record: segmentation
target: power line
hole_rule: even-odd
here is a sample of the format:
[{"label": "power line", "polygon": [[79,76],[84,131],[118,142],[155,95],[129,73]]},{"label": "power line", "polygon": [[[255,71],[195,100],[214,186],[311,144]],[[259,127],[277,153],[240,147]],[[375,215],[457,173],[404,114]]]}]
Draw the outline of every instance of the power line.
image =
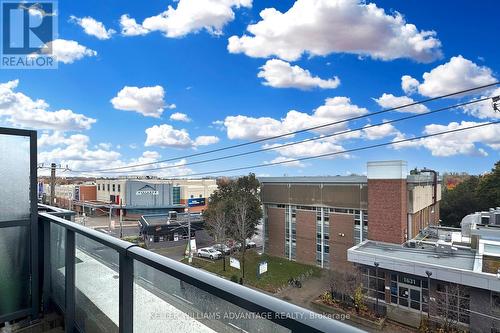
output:
[{"label": "power line", "polygon": [[463,90],[426,99],[387,109],[371,113],[328,123],[281,134],[269,137],[259,139],[238,144],[214,149],[203,152],[195,153],[153,162],[141,163],[133,165],[119,167],[107,168],[92,170],[76,170],[73,172],[98,172],[118,170],[126,169],[143,166],[151,165],[159,163],[175,161],[181,159],[199,156],[226,150],[231,149],[238,148],[249,145],[285,137],[314,130],[347,122],[381,114],[429,102],[453,96],[464,94],[472,91],[479,90],[500,84],[500,80],[496,82]]},{"label": "power line", "polygon": [[[451,133],[455,133],[491,125],[500,124],[500,119],[499,121],[484,123],[467,127],[444,131],[411,138],[382,143],[345,150],[337,152],[329,153],[294,159],[263,164],[233,168],[221,170],[204,172],[183,175],[171,176],[171,178],[178,178],[192,176],[196,176],[227,172],[238,171],[272,166],[297,162],[344,154],[359,151],[404,143]],[[154,170],[158,170],[162,168],[155,168]]]},{"label": "power line", "polygon": [[[245,152],[239,153],[197,161],[176,165],[163,166],[145,169],[127,170],[124,172],[131,173],[166,169],[177,168],[200,164],[232,158],[244,156],[261,152],[269,151],[313,141],[360,131],[385,125],[429,115],[463,106],[481,102],[491,99],[487,97],[445,107],[424,113],[419,114],[415,114],[408,116],[387,121],[347,130],[311,138],[295,142],[287,143],[275,146],[268,147]],[[116,173],[115,171],[104,171],[103,174]],[[76,172],[92,172],[90,171],[73,171]],[[155,162],[151,164],[162,163],[160,162]]]}]

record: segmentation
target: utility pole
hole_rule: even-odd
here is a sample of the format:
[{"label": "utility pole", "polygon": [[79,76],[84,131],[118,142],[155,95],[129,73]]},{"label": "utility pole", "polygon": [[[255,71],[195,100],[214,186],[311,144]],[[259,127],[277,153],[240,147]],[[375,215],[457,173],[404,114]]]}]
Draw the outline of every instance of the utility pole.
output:
[{"label": "utility pole", "polygon": [[189,204],[188,207],[186,209],[188,217],[188,262],[191,263],[192,261],[192,257],[191,238],[191,221],[190,217]]},{"label": "utility pole", "polygon": [[56,170],[56,165],[55,163],[51,163],[51,169],[50,188],[50,205],[55,205],[55,188]]}]

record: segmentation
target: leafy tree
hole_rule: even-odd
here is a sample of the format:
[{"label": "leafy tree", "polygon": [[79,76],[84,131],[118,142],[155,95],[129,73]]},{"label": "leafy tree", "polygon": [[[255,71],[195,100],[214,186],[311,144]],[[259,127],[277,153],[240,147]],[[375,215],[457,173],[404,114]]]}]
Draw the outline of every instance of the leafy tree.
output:
[{"label": "leafy tree", "polygon": [[500,161],[495,164],[491,172],[482,176],[471,176],[458,185],[453,189],[444,189],[440,207],[440,216],[443,225],[448,226],[459,227],[463,217],[474,212],[487,210],[492,207],[496,207],[500,206]]},{"label": "leafy tree", "polygon": [[228,236],[241,243],[242,247],[242,275],[244,279],[244,272],[245,263],[246,240],[256,234],[256,229],[259,222],[263,215],[259,196],[260,184],[254,174],[248,174],[250,175],[241,177],[236,180],[232,179],[227,179],[219,183],[219,187],[210,197],[207,209],[204,214],[210,233],[219,243]]},{"label": "leafy tree", "polygon": [[[229,206],[229,201],[224,196],[222,192],[215,191],[210,197],[209,204],[207,208],[203,213],[203,215],[207,225],[207,230],[217,243],[225,244],[227,237],[229,226],[231,219],[231,210]],[[225,272],[225,254],[223,251],[223,269]]]},{"label": "leafy tree", "polygon": [[234,212],[234,223],[231,224],[229,231],[230,235],[236,240],[240,242],[242,246],[242,278],[245,278],[245,264],[246,240],[256,234],[256,229],[259,222],[263,215],[259,195],[260,183],[252,173],[247,176],[241,177],[232,184],[232,208]]}]

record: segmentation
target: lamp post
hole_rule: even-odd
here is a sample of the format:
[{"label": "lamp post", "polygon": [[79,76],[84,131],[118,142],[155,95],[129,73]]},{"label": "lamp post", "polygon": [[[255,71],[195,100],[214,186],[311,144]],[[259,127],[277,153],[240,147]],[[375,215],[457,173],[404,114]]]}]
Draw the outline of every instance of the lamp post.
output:
[{"label": "lamp post", "polygon": [[376,312],[377,318],[379,314],[378,299],[378,272],[379,262],[375,261],[374,264],[374,265],[376,269]]},{"label": "lamp post", "polygon": [[191,221],[190,217],[189,206],[186,208],[185,209],[186,214],[187,212],[188,224],[188,262],[191,263],[192,261],[192,257],[191,238]]},{"label": "lamp post", "polygon": [[427,276],[427,280],[428,296],[428,312],[427,310],[428,324],[430,320],[430,292],[431,288],[430,283],[430,278],[432,274],[432,272],[428,270],[425,271],[425,272]]}]

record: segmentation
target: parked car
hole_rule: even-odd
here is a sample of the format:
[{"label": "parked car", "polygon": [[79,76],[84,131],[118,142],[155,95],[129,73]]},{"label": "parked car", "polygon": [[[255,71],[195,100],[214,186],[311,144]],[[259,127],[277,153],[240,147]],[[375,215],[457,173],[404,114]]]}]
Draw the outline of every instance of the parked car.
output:
[{"label": "parked car", "polygon": [[229,255],[231,252],[231,248],[224,244],[216,244],[212,246],[212,248],[226,255]]},{"label": "parked car", "polygon": [[247,249],[252,248],[256,248],[256,243],[252,241],[248,240],[246,240],[246,247]]},{"label": "parked car", "polygon": [[198,257],[203,257],[211,259],[217,259],[222,256],[222,253],[210,247],[205,247],[207,248],[202,248],[198,249],[197,254]]}]

